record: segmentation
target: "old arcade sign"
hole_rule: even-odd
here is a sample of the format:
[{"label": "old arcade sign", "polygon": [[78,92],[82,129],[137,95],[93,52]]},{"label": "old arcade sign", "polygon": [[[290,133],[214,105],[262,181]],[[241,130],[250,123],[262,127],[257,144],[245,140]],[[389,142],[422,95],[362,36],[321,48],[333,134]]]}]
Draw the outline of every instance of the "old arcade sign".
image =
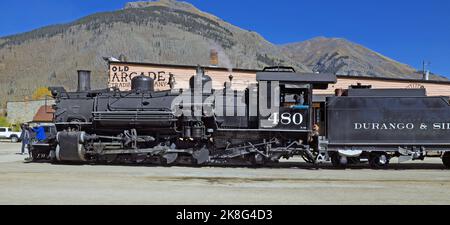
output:
[{"label": "old arcade sign", "polygon": [[170,90],[169,81],[170,76],[175,74],[171,71],[168,71],[164,68],[159,68],[148,66],[137,66],[132,64],[122,63],[115,63],[111,62],[109,68],[109,87],[116,87],[123,91],[127,91],[131,89],[131,80],[136,76],[142,75],[150,77],[154,79],[155,83],[155,90]]},{"label": "old arcade sign", "polygon": [[[116,87],[123,91],[127,91],[131,90],[131,80],[133,77],[141,75],[148,76],[154,79],[155,83],[155,91],[170,90],[169,80],[172,75],[175,81],[174,89],[185,89],[189,88],[189,79],[196,74],[196,66],[172,65],[153,64],[143,63],[117,62],[110,62],[109,67],[109,77],[108,88]],[[222,89],[224,86],[224,82],[229,82],[230,75],[233,75],[233,88],[236,90],[244,90],[248,87],[249,83],[256,83],[256,71],[237,69],[230,72],[227,68],[208,67],[204,67],[206,72],[213,80],[213,88],[218,89]]]}]

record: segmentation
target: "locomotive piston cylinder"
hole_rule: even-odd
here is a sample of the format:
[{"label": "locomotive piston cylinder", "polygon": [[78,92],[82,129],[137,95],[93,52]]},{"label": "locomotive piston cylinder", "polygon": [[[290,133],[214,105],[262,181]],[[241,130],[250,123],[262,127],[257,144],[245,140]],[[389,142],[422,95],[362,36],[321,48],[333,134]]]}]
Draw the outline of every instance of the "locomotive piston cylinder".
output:
[{"label": "locomotive piston cylinder", "polygon": [[193,127],[192,130],[192,137],[195,138],[202,138],[204,133],[204,128],[199,126],[195,126],[197,127]]}]

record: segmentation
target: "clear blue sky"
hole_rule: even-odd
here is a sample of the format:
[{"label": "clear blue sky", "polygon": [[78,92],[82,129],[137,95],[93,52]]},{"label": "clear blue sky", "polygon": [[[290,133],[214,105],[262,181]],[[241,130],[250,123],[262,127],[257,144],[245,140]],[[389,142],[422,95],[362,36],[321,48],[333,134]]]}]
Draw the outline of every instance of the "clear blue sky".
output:
[{"label": "clear blue sky", "polygon": [[[280,44],[301,41],[318,36],[339,37],[361,44],[396,60],[420,69],[423,58],[431,62],[431,72],[450,76],[450,1],[446,0],[302,0],[186,0],[202,10],[214,14],[231,23],[248,30],[256,31],[273,43]],[[24,32],[47,25],[69,22],[87,15],[97,12],[116,10],[122,8],[127,0],[0,0],[0,36]]]}]

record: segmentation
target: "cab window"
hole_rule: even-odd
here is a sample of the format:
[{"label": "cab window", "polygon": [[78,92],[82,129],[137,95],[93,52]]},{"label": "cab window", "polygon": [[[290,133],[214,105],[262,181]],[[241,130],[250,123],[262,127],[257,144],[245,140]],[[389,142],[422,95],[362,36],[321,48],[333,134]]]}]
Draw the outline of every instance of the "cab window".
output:
[{"label": "cab window", "polygon": [[298,106],[296,107],[309,107],[309,90],[308,85],[298,85],[292,86],[286,85],[282,85],[281,87],[280,100],[281,106],[286,108]]}]

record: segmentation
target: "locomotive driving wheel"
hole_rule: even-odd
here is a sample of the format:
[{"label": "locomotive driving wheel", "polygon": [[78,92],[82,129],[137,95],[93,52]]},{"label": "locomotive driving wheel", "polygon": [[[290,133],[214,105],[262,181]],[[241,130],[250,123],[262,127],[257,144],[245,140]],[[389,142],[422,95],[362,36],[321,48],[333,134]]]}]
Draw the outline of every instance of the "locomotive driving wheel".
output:
[{"label": "locomotive driving wheel", "polygon": [[266,160],[264,156],[260,154],[256,153],[250,156],[250,161],[252,166],[257,167],[261,167],[265,165],[266,164]]},{"label": "locomotive driving wheel", "polygon": [[339,169],[343,169],[347,168],[348,164],[348,160],[347,157],[343,156],[339,156],[341,155],[337,152],[333,152],[332,155],[330,152],[330,156],[331,162],[333,166],[334,167]]},{"label": "locomotive driving wheel", "polygon": [[450,152],[445,152],[442,157],[442,159],[444,166],[448,169],[450,169]]},{"label": "locomotive driving wheel", "polygon": [[371,152],[369,156],[369,165],[374,169],[386,169],[389,165],[389,157],[386,153],[382,152]]}]

